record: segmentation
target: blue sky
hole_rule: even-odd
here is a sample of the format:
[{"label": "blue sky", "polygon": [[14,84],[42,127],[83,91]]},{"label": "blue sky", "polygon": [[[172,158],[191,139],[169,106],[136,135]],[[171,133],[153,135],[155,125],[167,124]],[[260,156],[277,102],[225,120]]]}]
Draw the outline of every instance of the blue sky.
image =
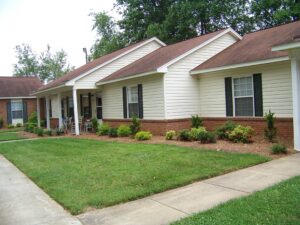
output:
[{"label": "blue sky", "polygon": [[13,65],[16,61],[14,47],[19,44],[26,43],[30,45],[36,52],[40,52],[46,49],[48,43],[54,52],[63,49],[67,52],[70,64],[77,67],[85,63],[85,57],[82,48],[85,47],[90,48],[96,38],[96,33],[92,30],[93,21],[89,14],[91,12],[107,11],[111,16],[118,17],[117,13],[111,9],[113,9],[114,0],[0,0],[0,66],[0,76],[13,76]]}]

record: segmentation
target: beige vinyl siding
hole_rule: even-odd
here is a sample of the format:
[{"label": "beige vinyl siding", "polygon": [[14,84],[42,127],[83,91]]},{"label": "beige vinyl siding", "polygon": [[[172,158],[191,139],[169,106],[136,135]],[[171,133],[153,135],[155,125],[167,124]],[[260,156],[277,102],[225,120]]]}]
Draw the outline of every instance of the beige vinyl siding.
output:
[{"label": "beige vinyl siding", "polygon": [[225,89],[224,78],[227,77],[251,76],[253,74],[258,73],[262,73],[263,99],[263,107],[264,113],[270,110],[276,113],[276,117],[292,117],[293,112],[292,107],[292,95],[291,74],[290,67],[291,69],[290,61],[285,62],[274,63],[231,70],[222,71],[209,74],[199,75],[199,86],[200,106],[199,111],[201,117],[222,117],[226,116],[225,93]]},{"label": "beige vinyl siding", "polygon": [[144,119],[165,119],[164,112],[163,84],[163,75],[159,74],[155,74],[140,78],[133,79],[116,83],[103,85],[102,97],[103,103],[103,119],[123,119],[123,101],[122,88],[139,84],[143,84],[143,103]]},{"label": "beige vinyl siding", "polygon": [[182,59],[168,68],[168,72],[165,76],[165,93],[166,111],[166,115],[167,119],[186,118],[198,113],[199,105],[199,87],[197,78],[191,76],[189,72],[194,68],[226,48],[236,42],[236,39],[230,34],[225,34],[219,38],[202,48]]},{"label": "beige vinyl siding", "polygon": [[107,76],[126,66],[148,54],[153,51],[161,47],[162,46],[155,41],[152,41],[147,44],[120,58],[111,63],[110,63],[88,75],[79,80],[75,83],[76,88],[83,89],[90,89],[95,88],[95,83]]}]

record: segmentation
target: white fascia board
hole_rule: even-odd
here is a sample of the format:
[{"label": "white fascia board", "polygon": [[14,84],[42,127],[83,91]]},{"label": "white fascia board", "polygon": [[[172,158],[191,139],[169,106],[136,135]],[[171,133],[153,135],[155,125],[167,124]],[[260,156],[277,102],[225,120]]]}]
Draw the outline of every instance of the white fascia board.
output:
[{"label": "white fascia board", "polygon": [[241,40],[242,38],[238,33],[231,28],[228,28],[219,34],[206,41],[194,48],[176,58],[163,65],[156,70],[161,71],[166,71],[169,66],[177,62],[187,56],[193,53],[201,48],[202,48],[207,45],[219,38],[228,33],[232,34],[236,39]]},{"label": "white fascia board", "polygon": [[100,81],[95,84],[99,86],[106,84],[113,83],[121,81],[123,81],[136,78],[142,77],[154,74],[164,74],[163,72],[159,72],[155,70],[155,71],[148,72],[144,73],[138,74],[131,76],[121,78],[108,81],[104,81],[102,82]]},{"label": "white fascia board", "polygon": [[167,45],[156,37],[153,37],[137,46],[125,52],[110,60],[104,63],[97,66],[77,77],[67,82],[66,81],[66,86],[73,86],[77,80],[78,80],[99,69],[102,67],[103,67],[124,56],[149,43],[153,41],[155,41],[162,46],[166,46]]},{"label": "white fascia board", "polygon": [[36,96],[37,95],[47,92],[50,92],[59,88],[64,87],[65,87],[64,83],[63,85],[52,87],[54,88],[44,89],[46,90],[37,91],[31,94],[32,95]]},{"label": "white fascia board", "polygon": [[194,75],[206,73],[215,72],[223,70],[233,69],[238,68],[251,66],[265,64],[277,62],[286,61],[290,59],[290,57],[288,56],[284,57],[281,57],[264,60],[250,62],[246,63],[236,64],[225,66],[213,68],[200,70],[192,71],[189,73],[192,75]]},{"label": "white fascia board", "polygon": [[29,96],[23,97],[25,96],[22,96],[18,97],[0,97],[0,100],[9,99],[34,99],[37,97],[33,96]]},{"label": "white fascia board", "polygon": [[293,49],[298,48],[300,48],[300,42],[293,42],[295,43],[290,43],[279,45],[272,47],[272,51],[284,51]]}]

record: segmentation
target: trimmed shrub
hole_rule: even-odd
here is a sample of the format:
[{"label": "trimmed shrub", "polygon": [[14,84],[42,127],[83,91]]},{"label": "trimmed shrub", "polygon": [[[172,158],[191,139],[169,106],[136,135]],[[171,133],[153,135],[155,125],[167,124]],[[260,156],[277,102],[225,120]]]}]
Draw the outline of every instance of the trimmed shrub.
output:
[{"label": "trimmed shrub", "polygon": [[37,113],[36,112],[32,112],[28,119],[28,123],[33,123],[37,124],[38,120],[37,119]]},{"label": "trimmed shrub", "polygon": [[265,118],[267,124],[267,128],[264,130],[265,138],[268,139],[269,142],[273,142],[276,137],[277,133],[277,128],[275,126],[275,113],[272,113],[269,109],[269,112],[265,114],[264,118]]},{"label": "trimmed shrub", "polygon": [[34,128],[37,127],[37,124],[33,123],[26,123],[25,126],[25,131],[27,132],[34,133]]},{"label": "trimmed shrub", "polygon": [[42,127],[46,127],[46,121],[45,120],[41,120],[40,123],[41,128]]},{"label": "trimmed shrub", "polygon": [[250,126],[246,126],[238,125],[234,130],[230,132],[229,136],[229,140],[235,143],[239,142],[246,143],[250,143],[251,141],[252,135],[254,134],[254,130]]},{"label": "trimmed shrub", "polygon": [[274,154],[279,154],[283,153],[285,154],[287,153],[287,149],[285,145],[281,144],[273,144],[270,149],[272,150],[270,151]]},{"label": "trimmed shrub", "polygon": [[216,137],[215,133],[206,131],[204,132],[200,132],[198,136],[198,140],[203,144],[210,143],[216,143]]},{"label": "trimmed shrub", "polygon": [[192,126],[192,128],[198,128],[203,126],[203,122],[201,118],[197,115],[193,116],[192,116],[191,120]]},{"label": "trimmed shrub", "polygon": [[55,132],[57,136],[63,135],[64,134],[64,130],[62,128],[59,128],[55,129]]},{"label": "trimmed shrub", "polygon": [[108,136],[111,137],[117,137],[118,135],[117,128],[109,128],[108,132]]},{"label": "trimmed shrub", "polygon": [[165,136],[166,140],[173,140],[173,139],[176,135],[176,131],[174,130],[170,130],[166,132]]},{"label": "trimmed shrub", "polygon": [[16,126],[17,127],[22,127],[22,124],[21,123],[17,123]]},{"label": "trimmed shrub", "polygon": [[34,127],[33,129],[33,133],[36,134],[37,134],[38,128],[39,127]]},{"label": "trimmed shrub", "polygon": [[98,132],[97,131],[99,124],[98,119],[96,118],[92,118],[91,122],[92,124],[92,128],[94,132]]},{"label": "trimmed shrub", "polygon": [[131,130],[129,126],[125,125],[120,125],[117,130],[117,135],[120,137],[127,137],[131,134]]},{"label": "trimmed shrub", "polygon": [[36,134],[39,136],[43,136],[44,134],[44,130],[41,128],[36,128]]},{"label": "trimmed shrub", "polygon": [[235,123],[231,121],[226,121],[225,123],[217,128],[215,132],[219,140],[220,139],[227,140],[229,139],[229,135],[238,125]]},{"label": "trimmed shrub", "polygon": [[52,136],[52,130],[45,130],[44,133],[45,134],[49,136]]},{"label": "trimmed shrub", "polygon": [[137,117],[133,117],[132,120],[130,127],[131,131],[131,134],[135,135],[136,133],[140,131],[141,127],[141,125],[140,121]]},{"label": "trimmed shrub", "polygon": [[3,118],[1,116],[0,118],[0,129],[3,128],[4,122]]},{"label": "trimmed shrub", "polygon": [[101,136],[108,135],[109,127],[108,125],[103,123],[104,124],[99,125],[98,128],[97,134]]},{"label": "trimmed shrub", "polygon": [[197,128],[192,128],[190,131],[190,140],[195,141],[199,140],[198,139],[199,134],[204,132],[208,132],[207,131],[205,127],[201,127]]},{"label": "trimmed shrub", "polygon": [[178,140],[183,141],[190,141],[191,139],[191,135],[189,130],[184,129],[184,130],[179,131],[177,138]]},{"label": "trimmed shrub", "polygon": [[140,131],[135,134],[135,139],[139,141],[148,140],[149,140],[153,137],[152,136],[151,132],[147,131]]},{"label": "trimmed shrub", "polygon": [[12,124],[10,124],[6,127],[9,129],[15,128],[16,127]]}]

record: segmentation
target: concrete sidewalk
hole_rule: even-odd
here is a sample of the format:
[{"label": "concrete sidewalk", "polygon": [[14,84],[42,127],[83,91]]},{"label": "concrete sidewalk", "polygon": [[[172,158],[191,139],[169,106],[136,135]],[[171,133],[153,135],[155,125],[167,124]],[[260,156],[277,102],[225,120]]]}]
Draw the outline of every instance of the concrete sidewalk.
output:
[{"label": "concrete sidewalk", "polygon": [[0,156],[0,224],[3,225],[81,225],[81,222],[77,218],[73,217],[38,187],[12,164],[1,155]]},{"label": "concrete sidewalk", "polygon": [[180,188],[172,190],[142,199],[111,207],[85,213],[78,216],[78,217],[84,225],[159,225],[168,224],[181,218],[186,217],[194,213],[203,211],[211,208],[219,204],[235,198],[248,195],[256,191],[261,190],[277,183],[295,176],[300,175],[300,153],[290,156],[241,170],[217,177],[199,182]]}]

